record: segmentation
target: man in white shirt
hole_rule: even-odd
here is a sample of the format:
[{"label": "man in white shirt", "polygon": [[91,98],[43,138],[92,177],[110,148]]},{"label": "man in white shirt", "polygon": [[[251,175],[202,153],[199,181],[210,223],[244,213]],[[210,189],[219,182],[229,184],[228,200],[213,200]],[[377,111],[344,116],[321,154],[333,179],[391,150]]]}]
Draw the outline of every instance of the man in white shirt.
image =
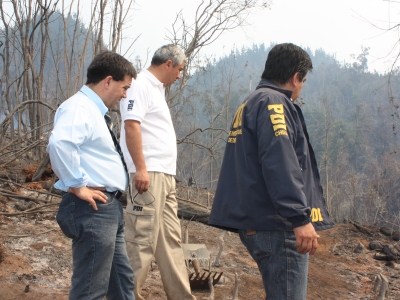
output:
[{"label": "man in white shirt", "polygon": [[151,66],[146,70],[142,70],[128,93],[128,97],[122,100],[120,105],[123,124],[121,131],[121,147],[127,162],[128,168],[132,175],[134,188],[133,193],[133,202],[128,200],[126,211],[126,233],[125,237],[129,259],[134,272],[135,294],[136,299],[143,300],[141,293],[142,287],[148,273],[153,256],[155,257],[161,276],[167,298],[171,300],[191,300],[196,299],[191,293],[189,281],[181,245],[181,228],[177,214],[178,204],[176,198],[175,182],[177,151],[176,137],[169,109],[165,97],[165,88],[172,84],[178,79],[185,65],[186,58],[182,49],[174,45],[166,45],[157,50],[152,59]]},{"label": "man in white shirt", "polygon": [[103,52],[95,57],[88,68],[86,84],[73,96],[61,104],[55,115],[54,126],[47,149],[50,157],[52,168],[59,179],[54,186],[63,191],[63,196],[56,219],[63,233],[72,240],[73,271],[69,299],[101,299],[134,300],[133,272],[127,256],[124,238],[124,221],[122,207],[118,199],[127,188],[129,177],[122,158],[118,152],[119,144],[115,143],[106,123],[105,115],[109,109],[115,107],[125,95],[132,82],[132,78],[136,78],[136,71],[130,62],[118,54],[110,52]]}]

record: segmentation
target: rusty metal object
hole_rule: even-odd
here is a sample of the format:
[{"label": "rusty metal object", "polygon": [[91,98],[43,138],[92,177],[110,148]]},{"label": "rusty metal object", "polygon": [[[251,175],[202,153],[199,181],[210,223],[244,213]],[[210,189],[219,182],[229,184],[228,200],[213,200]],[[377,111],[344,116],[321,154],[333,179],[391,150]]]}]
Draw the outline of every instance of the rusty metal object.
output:
[{"label": "rusty metal object", "polygon": [[198,263],[200,265],[208,266],[209,264],[210,259],[210,255],[208,250],[204,244],[182,244],[183,254],[184,252],[184,258],[188,266],[195,259]]},{"label": "rusty metal object", "polygon": [[209,272],[208,270],[204,270],[203,272],[196,273],[196,272],[189,274],[189,278],[191,289],[195,290],[198,289],[209,289],[209,279],[211,276],[212,280],[212,284],[214,285],[219,282],[219,281],[223,274],[223,272],[217,272],[213,271]]},{"label": "rusty metal object", "polygon": [[222,276],[223,272],[217,272],[203,269],[202,271],[200,268],[201,265],[206,266],[210,266],[210,256],[209,252],[207,248],[204,244],[182,244],[182,248],[184,253],[184,256],[187,266],[193,266],[194,272],[189,274],[189,279],[190,285],[192,290],[199,289],[209,289],[209,282],[210,276],[213,286],[219,281]]}]

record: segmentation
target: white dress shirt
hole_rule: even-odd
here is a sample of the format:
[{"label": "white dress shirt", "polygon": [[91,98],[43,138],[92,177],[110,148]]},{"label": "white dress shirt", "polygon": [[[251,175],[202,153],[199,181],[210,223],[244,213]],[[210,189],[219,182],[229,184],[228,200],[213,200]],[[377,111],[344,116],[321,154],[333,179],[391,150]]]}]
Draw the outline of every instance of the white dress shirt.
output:
[{"label": "white dress shirt", "polygon": [[53,170],[60,180],[56,182],[55,187],[66,192],[71,187],[78,188],[86,186],[95,187],[105,187],[107,191],[111,192],[116,190],[125,191],[128,183],[128,178],[123,166],[121,158],[117,152],[104,118],[105,114],[108,110],[101,98],[92,90],[88,86],[83,86],[80,91],[60,105],[55,115],[54,122],[54,128],[51,134],[46,151],[49,153],[51,164]]}]

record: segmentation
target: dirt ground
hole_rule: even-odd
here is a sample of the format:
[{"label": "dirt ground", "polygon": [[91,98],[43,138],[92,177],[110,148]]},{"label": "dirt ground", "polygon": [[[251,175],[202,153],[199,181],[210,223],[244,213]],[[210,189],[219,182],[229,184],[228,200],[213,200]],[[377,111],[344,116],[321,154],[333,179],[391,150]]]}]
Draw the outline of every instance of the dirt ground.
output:
[{"label": "dirt ground", "polygon": [[[39,194],[34,191],[25,189],[21,186],[6,184],[3,179],[0,183],[0,299],[28,299],[32,300],[61,299],[68,299],[68,291],[71,274],[71,241],[62,235],[55,220],[55,212],[60,198],[55,196],[49,198],[46,194]],[[395,242],[379,232],[379,228],[367,227],[369,232],[362,232],[351,224],[338,224],[332,229],[320,232],[319,250],[310,259],[308,293],[307,299],[377,299],[377,292],[373,291],[377,275],[383,274],[389,281],[386,299],[400,299],[399,267],[396,262],[389,262],[375,259],[376,252],[368,249],[369,243],[373,240],[394,244]],[[238,299],[254,300],[265,299],[261,278],[256,265],[241,243],[237,234],[224,233],[224,245],[219,267],[212,266],[212,271],[224,274],[214,288],[214,299],[233,299],[235,287],[235,272],[239,277]],[[212,263],[219,252],[218,238],[222,231],[199,222],[182,220],[182,228],[188,224],[189,232],[189,243],[205,244],[210,253]],[[146,299],[151,300],[166,299],[156,262],[155,261],[144,287]],[[210,299],[210,293],[208,289],[192,291],[198,299]],[[210,196],[208,192],[204,192],[202,204],[206,205]],[[179,187],[179,195],[190,195],[185,188]],[[355,249],[361,243],[365,246],[361,253],[355,253]],[[12,197],[6,192],[24,195],[25,199]],[[202,266],[204,272],[209,266]],[[188,272],[195,271],[189,266]],[[37,204],[31,200],[26,199],[36,199]]]}]

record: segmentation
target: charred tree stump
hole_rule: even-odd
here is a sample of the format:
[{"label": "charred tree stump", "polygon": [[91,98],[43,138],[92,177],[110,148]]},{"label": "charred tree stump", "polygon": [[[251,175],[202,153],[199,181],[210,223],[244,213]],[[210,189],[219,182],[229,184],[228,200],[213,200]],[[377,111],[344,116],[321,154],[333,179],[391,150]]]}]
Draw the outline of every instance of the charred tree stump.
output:
[{"label": "charred tree stump", "polygon": [[49,154],[46,154],[46,155],[39,166],[35,173],[32,177],[32,181],[36,181],[41,178],[46,168],[46,167],[50,162]]},{"label": "charred tree stump", "polygon": [[209,276],[208,281],[208,283],[210,291],[210,300],[214,300],[214,293],[213,278],[212,276]]},{"label": "charred tree stump", "polygon": [[239,281],[239,277],[237,273],[235,271],[235,285],[233,295],[233,300],[238,300],[238,293]]},{"label": "charred tree stump", "polygon": [[380,274],[376,276],[375,282],[374,286],[373,291],[376,293],[381,285],[382,279],[380,275]]},{"label": "charred tree stump", "polygon": [[214,264],[217,268],[218,267],[220,266],[220,258],[223,251],[224,243],[224,239],[225,231],[224,231],[220,233],[218,238],[219,242],[219,251],[216,257]]},{"label": "charred tree stump", "polygon": [[384,300],[386,296],[387,291],[389,282],[385,275],[380,274],[378,275],[377,275],[374,287],[374,292],[378,292],[378,288],[379,289],[379,293],[377,297],[377,300]]}]

